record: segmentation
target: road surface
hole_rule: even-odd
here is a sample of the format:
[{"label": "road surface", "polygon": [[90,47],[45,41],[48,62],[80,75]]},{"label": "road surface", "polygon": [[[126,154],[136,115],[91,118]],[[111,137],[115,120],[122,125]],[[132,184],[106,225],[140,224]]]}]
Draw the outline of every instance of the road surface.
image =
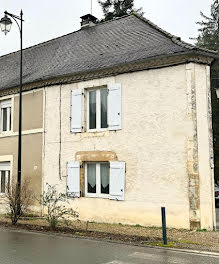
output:
[{"label": "road surface", "polygon": [[66,263],[73,264],[197,264],[214,264],[219,263],[219,256],[211,256],[170,251],[170,250],[139,247],[114,243],[102,242],[85,239],[79,239],[63,236],[59,236],[28,232],[11,231],[4,229],[0,229],[0,264],[7,264],[62,264]]}]

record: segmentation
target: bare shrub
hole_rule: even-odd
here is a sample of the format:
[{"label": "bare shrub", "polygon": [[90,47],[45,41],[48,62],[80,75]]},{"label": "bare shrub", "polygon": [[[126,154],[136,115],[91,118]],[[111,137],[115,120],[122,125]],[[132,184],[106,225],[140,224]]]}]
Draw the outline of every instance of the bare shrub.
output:
[{"label": "bare shrub", "polygon": [[24,180],[24,181],[21,185],[20,191],[16,182],[13,182],[11,186],[9,186],[6,194],[8,210],[8,213],[10,217],[12,223],[14,226],[18,222],[19,218],[28,212],[31,205],[33,201],[33,196],[34,198],[33,192],[30,188],[30,184],[28,180]]},{"label": "bare shrub", "polygon": [[55,229],[57,227],[58,223],[63,222],[64,225],[68,225],[70,221],[70,219],[75,218],[73,219],[78,219],[79,215],[78,212],[74,211],[72,208],[65,208],[67,207],[61,203],[65,202],[70,203],[67,199],[67,195],[63,193],[59,193],[56,188],[56,186],[52,186],[48,184],[47,185],[47,190],[43,192],[42,196],[41,194],[40,204],[46,207],[47,208],[46,217],[47,222],[48,222],[51,229]]}]

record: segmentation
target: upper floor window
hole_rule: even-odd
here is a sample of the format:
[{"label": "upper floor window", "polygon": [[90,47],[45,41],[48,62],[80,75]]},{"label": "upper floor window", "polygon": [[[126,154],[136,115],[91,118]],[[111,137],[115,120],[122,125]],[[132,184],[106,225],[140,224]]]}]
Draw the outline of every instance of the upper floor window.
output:
[{"label": "upper floor window", "polygon": [[87,104],[87,129],[90,130],[99,130],[104,129],[108,127],[107,118],[108,98],[108,92],[107,88],[103,88],[103,89],[90,90],[90,92],[88,89]]},{"label": "upper floor window", "polygon": [[[107,87],[92,89],[75,89],[71,91],[71,132],[75,133],[79,133],[87,131],[96,132],[94,131],[111,130],[115,131],[117,130],[121,130],[122,126],[122,93],[121,84],[117,83],[113,83],[108,85]],[[85,128],[86,123],[86,130]]]},{"label": "upper floor window", "polygon": [[7,100],[3,101],[0,101],[0,132],[12,131],[11,130],[11,100]]},{"label": "upper floor window", "polygon": [[0,193],[6,193],[9,188],[10,182],[10,162],[0,162]]}]

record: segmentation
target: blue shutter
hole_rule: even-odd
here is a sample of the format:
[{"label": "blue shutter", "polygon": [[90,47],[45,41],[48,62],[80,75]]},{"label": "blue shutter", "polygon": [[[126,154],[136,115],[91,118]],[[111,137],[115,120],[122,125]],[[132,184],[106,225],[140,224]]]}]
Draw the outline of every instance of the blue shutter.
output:
[{"label": "blue shutter", "polygon": [[115,200],[124,200],[125,184],[125,162],[110,162],[110,199]]},{"label": "blue shutter", "polygon": [[67,165],[67,195],[74,197],[80,197],[80,162],[76,161],[77,162],[68,162]]},{"label": "blue shutter", "polygon": [[121,128],[122,109],[121,104],[122,104],[121,97],[121,84],[117,83],[113,83],[115,84],[110,84],[108,87],[109,91],[108,100],[108,120],[109,130],[120,130]]},{"label": "blue shutter", "polygon": [[75,133],[82,132],[82,108],[83,98],[83,94],[81,89],[75,89],[77,90],[72,90],[71,95],[72,95],[71,102],[71,132]]}]

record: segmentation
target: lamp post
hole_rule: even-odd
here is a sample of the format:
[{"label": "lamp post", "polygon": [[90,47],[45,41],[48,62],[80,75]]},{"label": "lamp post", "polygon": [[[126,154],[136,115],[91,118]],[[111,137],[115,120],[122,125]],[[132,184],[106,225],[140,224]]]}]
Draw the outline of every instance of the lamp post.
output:
[{"label": "lamp post", "polygon": [[[20,34],[20,77],[19,96],[19,125],[18,144],[18,160],[17,175],[17,179],[18,193],[20,193],[21,183],[21,162],[22,138],[22,133],[21,135],[22,129],[22,73],[23,47],[22,48],[23,37],[22,35],[23,13],[21,9],[20,16],[17,16],[12,14],[5,11],[5,15],[0,21],[0,25],[1,29],[5,34],[6,35],[11,29],[12,22],[10,18],[10,17],[15,21],[18,26]],[[20,20],[20,26],[19,24],[18,20],[19,22]]]}]

